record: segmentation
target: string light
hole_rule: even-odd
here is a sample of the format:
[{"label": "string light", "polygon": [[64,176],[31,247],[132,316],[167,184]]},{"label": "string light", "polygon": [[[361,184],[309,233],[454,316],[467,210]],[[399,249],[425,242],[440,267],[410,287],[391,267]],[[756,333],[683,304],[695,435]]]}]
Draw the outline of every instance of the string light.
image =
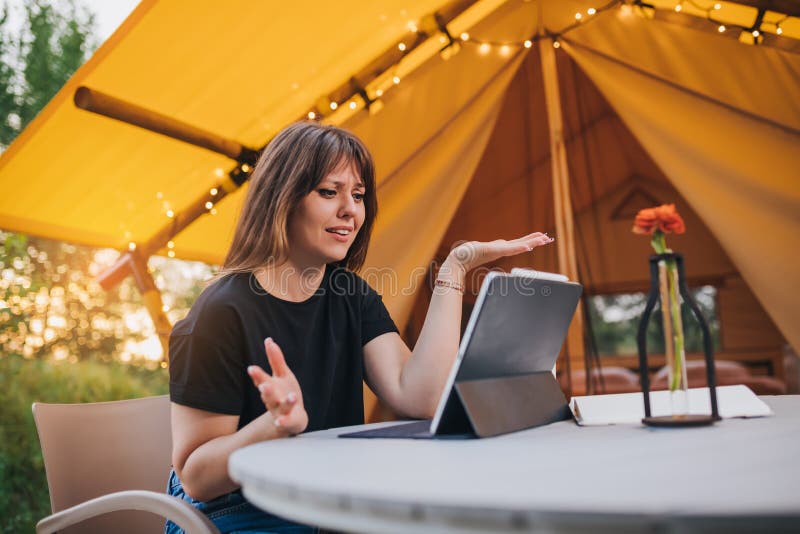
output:
[{"label": "string light", "polygon": [[170,241],[172,240],[168,241],[167,246],[169,249],[173,249],[175,246],[174,241]]},{"label": "string light", "polygon": [[242,163],[241,168],[242,172],[247,173],[249,173],[251,169],[250,165],[246,163]]},{"label": "string light", "polygon": [[170,308],[169,307],[168,305],[164,304],[162,307],[162,312],[168,312]]},{"label": "string light", "polygon": [[209,201],[205,203],[205,207],[208,211],[209,210],[213,208],[213,203]]},{"label": "string light", "polygon": [[212,208],[209,213],[212,215],[212,216],[217,214],[217,210],[216,208]]},{"label": "string light", "polygon": [[[561,30],[531,37],[521,42],[503,43],[475,39],[466,31],[460,33],[456,39],[452,36],[447,27],[447,22],[440,13],[432,13],[422,18],[419,22],[409,21],[407,25],[409,31],[418,35],[408,44],[409,38],[397,43],[397,49],[404,54],[365,85],[361,83],[351,84],[350,93],[342,94],[342,88],[333,93],[339,97],[337,101],[331,101],[328,96],[321,96],[312,111],[307,112],[308,119],[323,119],[324,115],[317,111],[326,109],[337,110],[341,101],[354,111],[359,108],[357,96],[361,96],[366,107],[371,115],[382,109],[384,104],[380,99],[387,89],[386,84],[379,81],[404,60],[406,53],[418,44],[420,39],[425,38],[430,42],[434,38],[443,46],[439,51],[441,59],[446,60],[460,50],[463,42],[471,42],[478,46],[477,51],[482,56],[488,55],[495,46],[503,57],[510,56],[515,47],[531,48],[537,40],[548,37],[553,39],[552,46],[557,49],[561,47],[558,37],[575,28],[591,22],[588,18],[605,11],[618,8],[621,15],[629,15],[634,11],[643,17],[652,18],[658,9],[671,9],[667,6],[661,8],[655,6],[647,0],[612,0],[599,8],[591,7],[582,12],[574,12],[574,22]],[[673,8],[676,13],[683,12],[683,4],[687,2],[692,6],[690,15],[705,12],[705,19],[713,23],[719,33],[726,33],[731,28],[721,22],[712,18],[712,13],[721,9],[722,3],[716,3],[703,7],[693,0],[674,0]],[[748,28],[732,25],[741,31],[740,40],[747,42],[744,37],[753,37],[751,43],[760,43],[761,31],[760,23]],[[791,16],[787,15],[775,22],[764,22],[774,26],[776,35],[780,35],[784,32],[780,25]],[[391,76],[392,83],[397,86],[401,80],[396,69],[395,74]],[[239,169],[249,174],[249,166],[244,165]],[[375,87],[380,83],[384,88]],[[371,84],[373,89],[366,89]],[[212,214],[217,210],[212,208]]]},{"label": "string light", "polygon": [[136,248],[136,243],[132,242],[131,241],[128,245],[129,252],[130,251],[134,251]]},{"label": "string light", "polygon": [[218,190],[215,186],[215,188],[213,188],[209,191],[210,195],[215,196],[218,194]]},{"label": "string light", "polygon": [[167,257],[174,258],[175,256],[175,251],[173,250],[169,250],[167,254],[169,256]]},{"label": "string light", "polygon": [[166,211],[166,216],[169,218],[173,218],[174,216],[174,211],[170,209]]}]

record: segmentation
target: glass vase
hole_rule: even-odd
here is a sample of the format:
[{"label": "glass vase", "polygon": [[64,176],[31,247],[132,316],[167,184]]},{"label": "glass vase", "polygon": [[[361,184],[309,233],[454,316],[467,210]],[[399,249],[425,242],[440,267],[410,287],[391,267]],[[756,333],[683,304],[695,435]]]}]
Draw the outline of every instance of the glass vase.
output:
[{"label": "glass vase", "polygon": [[659,282],[659,292],[662,314],[666,364],[668,371],[668,389],[670,393],[671,408],[673,417],[685,416],[689,414],[688,384],[686,365],[684,334],[681,312],[678,272],[674,259],[660,260],[658,264]]}]

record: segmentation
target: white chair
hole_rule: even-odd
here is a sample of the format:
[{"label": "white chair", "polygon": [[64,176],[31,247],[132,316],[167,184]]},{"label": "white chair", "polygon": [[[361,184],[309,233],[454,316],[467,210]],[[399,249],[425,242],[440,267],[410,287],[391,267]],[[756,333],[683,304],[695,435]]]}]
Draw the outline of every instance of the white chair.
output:
[{"label": "white chair", "polygon": [[189,534],[219,534],[217,529],[205,515],[188,503],[165,493],[171,460],[170,403],[167,395],[130,400],[82,404],[55,404],[33,403],[33,412],[43,454],[53,514],[37,523],[37,533],[63,532],[74,533],[95,533],[100,532],[131,533],[164,532],[164,517],[179,525]]}]

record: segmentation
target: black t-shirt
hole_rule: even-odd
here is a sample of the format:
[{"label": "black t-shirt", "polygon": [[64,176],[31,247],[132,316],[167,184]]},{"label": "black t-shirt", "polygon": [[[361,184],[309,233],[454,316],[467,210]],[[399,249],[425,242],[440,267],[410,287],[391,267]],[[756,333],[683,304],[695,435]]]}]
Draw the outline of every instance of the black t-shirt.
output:
[{"label": "black t-shirt", "polygon": [[243,427],[267,410],[245,369],[250,365],[258,365],[271,373],[264,347],[264,338],[271,337],[281,347],[288,365],[299,382],[309,420],[307,431],[317,430],[363,423],[363,346],[378,335],[398,331],[379,295],[361,278],[346,269],[327,266],[320,289],[304,302],[285,301],[266,292],[252,274],[232,274],[218,280],[204,290],[186,317],[175,325],[169,343],[170,399],[176,403],[212,412],[240,416],[238,428]]}]

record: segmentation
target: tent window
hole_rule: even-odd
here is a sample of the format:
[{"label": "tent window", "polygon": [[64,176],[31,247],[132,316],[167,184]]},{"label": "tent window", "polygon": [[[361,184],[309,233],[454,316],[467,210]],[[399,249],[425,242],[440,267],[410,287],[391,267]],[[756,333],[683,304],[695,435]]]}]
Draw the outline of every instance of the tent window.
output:
[{"label": "tent window", "polygon": [[[629,355],[637,355],[636,336],[639,320],[646,303],[646,293],[619,293],[591,296],[588,301],[591,329],[597,353],[602,356]],[[714,344],[715,350],[719,350],[720,342],[717,308],[717,289],[712,286],[702,286],[691,290],[709,324]],[[686,352],[703,352],[701,330],[690,310],[684,305],[682,312],[686,345]],[[657,304],[650,322],[647,341],[648,352],[652,354],[664,354],[663,329],[660,310]]]}]

